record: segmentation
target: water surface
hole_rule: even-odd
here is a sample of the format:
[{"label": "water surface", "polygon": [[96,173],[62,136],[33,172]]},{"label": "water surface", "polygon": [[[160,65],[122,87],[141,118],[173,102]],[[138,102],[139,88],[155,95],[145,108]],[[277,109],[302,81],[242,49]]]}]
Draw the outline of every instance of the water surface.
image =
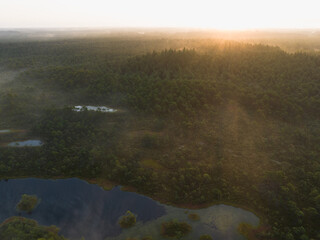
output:
[{"label": "water surface", "polygon": [[22,194],[37,195],[41,200],[38,206],[31,215],[23,213],[22,216],[34,219],[43,225],[55,225],[59,227],[63,235],[71,239],[79,239],[83,236],[87,240],[101,240],[108,236],[115,236],[121,233],[121,229],[117,222],[120,216],[124,215],[128,209],[138,215],[137,220],[143,223],[157,218],[165,214],[165,208],[149,198],[135,193],[121,191],[118,186],[110,191],[105,191],[100,187],[75,178],[70,179],[50,180],[29,178],[25,179],[19,179],[0,182],[0,222],[4,221],[7,217],[18,215],[16,209],[16,205],[20,200]]},{"label": "water surface", "polygon": [[[16,211],[16,205],[19,201],[22,194],[36,195],[42,200],[37,208],[30,215],[23,212],[22,216],[31,218],[36,220],[43,225],[56,225],[61,229],[61,233],[72,240],[79,240],[82,236],[89,240],[116,239],[122,240],[131,237],[135,237],[140,238],[147,235],[151,236],[155,239],[163,239],[160,235],[161,222],[175,219],[187,222],[192,225],[193,231],[184,240],[198,239],[201,234],[209,234],[216,240],[239,240],[244,239],[237,231],[238,223],[245,222],[255,225],[259,224],[259,219],[252,213],[239,208],[225,205],[216,205],[205,209],[195,210],[189,210],[165,205],[157,202],[145,196],[135,193],[122,191],[118,186],[109,191],[105,191],[100,187],[94,184],[90,184],[82,180],[74,178],[69,179],[51,180],[28,178],[26,179],[18,179],[0,182],[0,222],[9,217],[20,214]],[[122,230],[118,223],[119,218],[129,210],[137,215],[137,225],[129,229]],[[193,221],[188,219],[188,213],[196,213],[201,216],[199,221]]]},{"label": "water surface", "polygon": [[22,141],[12,142],[8,144],[8,146],[13,147],[36,147],[44,145],[42,144],[44,143],[40,140],[25,140],[27,141]]},{"label": "water surface", "polygon": [[[239,224],[245,222],[257,227],[260,219],[252,213],[239,208],[236,208],[231,206],[220,204],[208,208],[197,210],[191,210],[172,207],[163,205],[166,211],[165,215],[153,221],[148,222],[144,224],[139,223],[135,226],[129,229],[124,230],[119,236],[107,238],[109,240],[123,240],[129,238],[141,239],[143,237],[148,236],[152,236],[153,239],[167,240],[160,235],[161,223],[166,221],[175,220],[186,222],[192,226],[192,232],[183,238],[185,240],[195,240],[199,239],[201,235],[208,234],[215,240],[245,240],[245,237],[239,234],[237,230]],[[195,213],[200,216],[200,220],[190,220],[187,216],[191,213]]]}]

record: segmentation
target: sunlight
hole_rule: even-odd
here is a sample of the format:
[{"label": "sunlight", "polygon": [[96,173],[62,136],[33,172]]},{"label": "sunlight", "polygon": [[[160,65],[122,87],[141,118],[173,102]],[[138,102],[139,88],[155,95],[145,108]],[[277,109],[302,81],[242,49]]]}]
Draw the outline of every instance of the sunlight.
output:
[{"label": "sunlight", "polygon": [[320,18],[317,12],[319,2],[314,0],[305,0],[302,5],[300,1],[291,1],[287,0],[279,1],[274,0],[266,1],[260,1],[246,0],[238,1],[234,0],[216,1],[201,0],[197,1],[173,1],[165,0],[161,1],[143,0],[132,1],[126,0],[111,1],[95,0],[90,1],[82,0],[58,0],[54,1],[46,0],[32,0],[28,1],[12,0],[2,0],[0,14],[0,27],[118,27],[172,27],[195,28],[204,28],[234,30],[265,28],[318,28],[320,25]]}]

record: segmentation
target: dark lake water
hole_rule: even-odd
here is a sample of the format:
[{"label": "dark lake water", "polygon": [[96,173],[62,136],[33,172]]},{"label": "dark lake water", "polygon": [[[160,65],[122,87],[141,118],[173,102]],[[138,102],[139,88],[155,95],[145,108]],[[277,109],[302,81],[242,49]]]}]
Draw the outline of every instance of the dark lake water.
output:
[{"label": "dark lake water", "polygon": [[[22,194],[36,195],[42,200],[37,208],[30,214],[23,213],[22,216],[34,219],[43,225],[55,225],[59,227],[63,235],[71,239],[79,239],[83,236],[87,240],[118,239],[125,239],[128,237],[142,237],[150,234],[155,239],[161,239],[160,230],[161,222],[173,219],[183,220],[188,222],[193,226],[193,231],[186,239],[198,239],[201,234],[211,234],[215,240],[226,240],[245,239],[237,233],[236,229],[239,223],[246,222],[256,226],[260,221],[253,213],[237,208],[224,205],[217,205],[209,208],[197,210],[190,210],[172,207],[161,204],[145,196],[129,192],[121,191],[118,186],[109,191],[105,191],[100,187],[94,184],[90,184],[82,180],[74,178],[69,179],[51,180],[28,178],[26,179],[17,179],[0,182],[0,220],[2,221],[9,217],[20,214],[16,211],[16,205],[20,200]],[[128,210],[137,215],[137,225],[127,230],[122,230],[118,224],[118,219]],[[200,221],[195,221],[189,220],[187,215],[192,212],[199,214],[201,218]]]}]

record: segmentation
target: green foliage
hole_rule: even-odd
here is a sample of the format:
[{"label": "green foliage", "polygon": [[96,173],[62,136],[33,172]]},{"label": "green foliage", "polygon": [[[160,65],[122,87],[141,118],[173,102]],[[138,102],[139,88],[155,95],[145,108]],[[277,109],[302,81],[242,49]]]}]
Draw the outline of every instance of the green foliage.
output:
[{"label": "green foliage", "polygon": [[251,232],[253,228],[254,227],[249,224],[245,223],[241,223],[239,224],[237,229],[240,234],[246,237],[246,239],[250,240],[248,239],[250,239],[250,232]]},{"label": "green foliage", "polygon": [[152,149],[157,147],[158,145],[159,147],[159,142],[156,136],[152,135],[145,135],[144,137],[143,135],[142,142],[142,147]]},{"label": "green foliage", "polygon": [[201,235],[199,239],[200,240],[213,240],[213,238],[209,235]]},{"label": "green foliage", "polygon": [[171,221],[162,223],[161,232],[162,236],[169,238],[173,238],[180,239],[185,236],[191,232],[192,228],[190,225],[185,222],[180,222],[173,220]]},{"label": "green foliage", "polygon": [[41,239],[50,240],[67,240],[63,237],[58,234],[59,230],[57,227],[53,226],[48,227],[46,226],[39,226],[37,222],[34,220],[29,219],[20,217],[11,217],[3,222],[0,226],[0,240],[29,240],[33,239],[37,240]]},{"label": "green foliage", "polygon": [[129,228],[135,225],[136,223],[136,217],[132,212],[128,210],[125,215],[120,218],[119,223],[122,228]]},{"label": "green foliage", "polygon": [[20,201],[17,205],[17,209],[20,211],[24,211],[30,213],[32,212],[39,203],[40,200],[39,200],[37,196],[33,195],[31,195],[23,194]]}]

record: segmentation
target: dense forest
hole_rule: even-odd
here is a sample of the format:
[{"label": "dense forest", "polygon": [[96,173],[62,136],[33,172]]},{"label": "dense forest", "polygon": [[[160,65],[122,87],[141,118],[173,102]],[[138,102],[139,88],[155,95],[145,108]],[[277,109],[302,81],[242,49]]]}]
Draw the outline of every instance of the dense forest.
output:
[{"label": "dense forest", "polygon": [[[54,177],[78,177],[93,181],[110,181],[167,203],[187,207],[199,207],[217,203],[227,203],[249,209],[257,214],[262,221],[258,229],[251,229],[250,239],[297,240],[320,239],[320,56],[314,53],[302,52],[287,52],[276,46],[221,40],[204,39],[144,38],[134,36],[108,37],[44,41],[34,41],[0,42],[0,129],[17,129],[9,133],[0,133],[0,175],[2,179],[23,176]],[[7,148],[7,142],[34,137],[46,143],[41,147]],[[86,110],[79,112],[73,111],[72,105],[104,105],[117,109],[114,113],[93,112]]]}]

